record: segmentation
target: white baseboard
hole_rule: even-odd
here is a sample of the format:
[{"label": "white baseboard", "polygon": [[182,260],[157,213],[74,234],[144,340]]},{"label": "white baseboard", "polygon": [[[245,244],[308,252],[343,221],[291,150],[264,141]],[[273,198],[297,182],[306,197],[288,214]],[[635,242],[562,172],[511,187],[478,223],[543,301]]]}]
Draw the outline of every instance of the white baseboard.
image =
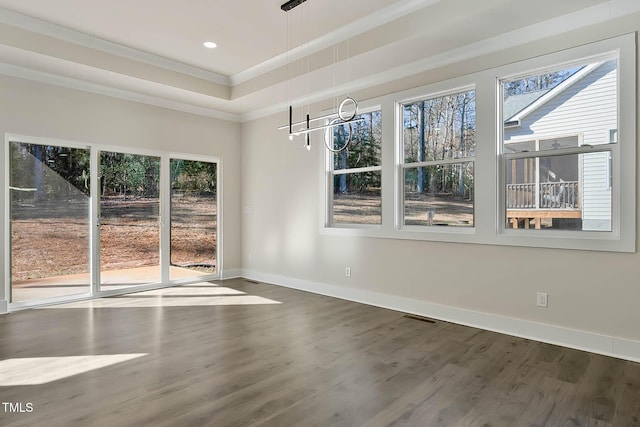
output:
[{"label": "white baseboard", "polygon": [[8,313],[8,302],[5,300],[0,300],[0,314],[3,314]]},{"label": "white baseboard", "polygon": [[469,310],[370,291],[315,282],[243,269],[239,271],[240,275],[248,279],[366,304],[427,317],[524,338],[632,361],[640,363],[640,341],[636,341],[524,320]]}]

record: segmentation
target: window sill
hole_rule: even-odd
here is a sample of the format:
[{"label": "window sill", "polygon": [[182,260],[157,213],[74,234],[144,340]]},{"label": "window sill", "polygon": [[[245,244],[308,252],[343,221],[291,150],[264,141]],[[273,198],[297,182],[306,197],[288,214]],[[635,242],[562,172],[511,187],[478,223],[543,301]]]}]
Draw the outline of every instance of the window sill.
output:
[{"label": "window sill", "polygon": [[506,230],[501,233],[482,233],[476,228],[458,228],[438,227],[434,229],[428,229],[417,226],[404,227],[400,229],[386,229],[380,226],[343,226],[321,227],[319,234],[326,236],[361,237],[384,239],[409,240],[431,242],[496,245],[500,246],[527,247],[555,249],[632,253],[636,252],[636,243],[633,237],[629,238],[621,237],[609,232],[591,232],[586,235],[582,232],[575,235],[571,232],[561,232],[538,230]]}]

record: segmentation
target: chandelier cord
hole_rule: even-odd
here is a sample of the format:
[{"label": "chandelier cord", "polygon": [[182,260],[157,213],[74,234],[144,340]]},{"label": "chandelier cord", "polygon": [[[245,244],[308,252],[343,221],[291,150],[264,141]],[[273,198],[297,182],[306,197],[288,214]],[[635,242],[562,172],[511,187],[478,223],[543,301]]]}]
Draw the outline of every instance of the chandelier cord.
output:
[{"label": "chandelier cord", "polygon": [[[295,136],[303,134],[305,138],[305,147],[310,151],[310,132],[325,129],[324,140],[325,146],[331,153],[339,153],[345,151],[353,141],[353,129],[352,122],[362,122],[365,118],[356,118],[358,106],[356,101],[350,97],[348,87],[346,91],[346,96],[337,108],[337,112],[314,118],[310,117],[311,97],[307,96],[307,102],[301,108],[303,115],[307,119],[300,122],[293,123],[293,106],[291,102],[291,30],[292,24],[290,14],[287,12],[287,60],[286,75],[287,79],[286,94],[289,105],[289,124],[278,128],[283,129],[288,128],[290,141]],[[310,57],[311,42],[309,29],[310,15],[307,4],[301,8],[300,31],[300,50],[302,54],[299,66],[301,79],[306,72],[306,78],[307,91],[311,94]],[[335,104],[338,104],[338,78],[340,62],[340,42],[335,42],[333,46],[333,58],[334,62],[333,79]],[[348,125],[348,134],[344,143],[340,148],[335,148],[335,133],[336,127],[342,127],[346,132],[347,128],[343,125]],[[307,1],[305,0],[291,0],[281,6],[282,11],[289,12],[297,6]],[[350,74],[350,68],[348,63],[350,55],[350,40],[346,39],[346,57],[345,61],[347,81]],[[314,121],[331,118],[328,124],[311,128],[310,123]],[[333,6],[334,16],[337,9],[337,0],[333,0]],[[348,111],[344,108],[349,104],[353,104],[353,111]],[[300,129],[296,127],[306,125],[306,128]]]}]

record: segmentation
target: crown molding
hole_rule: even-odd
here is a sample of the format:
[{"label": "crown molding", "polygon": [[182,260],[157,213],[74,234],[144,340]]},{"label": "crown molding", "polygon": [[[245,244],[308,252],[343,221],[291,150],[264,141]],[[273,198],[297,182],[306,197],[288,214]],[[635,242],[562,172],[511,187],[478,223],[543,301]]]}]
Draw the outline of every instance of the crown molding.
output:
[{"label": "crown molding", "polygon": [[172,100],[164,97],[158,97],[139,93],[129,90],[117,88],[101,84],[84,81],[76,78],[67,77],[5,63],[0,63],[0,75],[23,79],[81,91],[149,105],[197,115],[204,116],[234,122],[241,122],[240,115],[219,110],[195,105],[189,103]]},{"label": "crown molding", "polygon": [[410,0],[398,5],[396,4],[384,8],[357,20],[347,25],[287,51],[246,70],[235,74],[230,77],[231,86],[235,86],[255,78],[307,56],[326,48],[373,29],[440,2],[442,0]]},{"label": "crown molding", "polygon": [[231,83],[230,77],[183,63],[109,41],[74,30],[0,7],[0,22],[12,26],[83,46],[151,65],[213,82],[230,87]]}]

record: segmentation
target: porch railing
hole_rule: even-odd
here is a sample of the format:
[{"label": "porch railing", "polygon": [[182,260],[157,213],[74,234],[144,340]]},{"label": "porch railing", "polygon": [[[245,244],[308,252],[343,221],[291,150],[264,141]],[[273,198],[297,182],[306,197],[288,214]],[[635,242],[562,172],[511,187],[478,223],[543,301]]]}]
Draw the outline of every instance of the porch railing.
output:
[{"label": "porch railing", "polygon": [[560,182],[549,182],[541,183],[537,189],[535,183],[514,184],[507,184],[507,209],[562,209],[575,210],[580,209],[579,181],[562,181]]}]

